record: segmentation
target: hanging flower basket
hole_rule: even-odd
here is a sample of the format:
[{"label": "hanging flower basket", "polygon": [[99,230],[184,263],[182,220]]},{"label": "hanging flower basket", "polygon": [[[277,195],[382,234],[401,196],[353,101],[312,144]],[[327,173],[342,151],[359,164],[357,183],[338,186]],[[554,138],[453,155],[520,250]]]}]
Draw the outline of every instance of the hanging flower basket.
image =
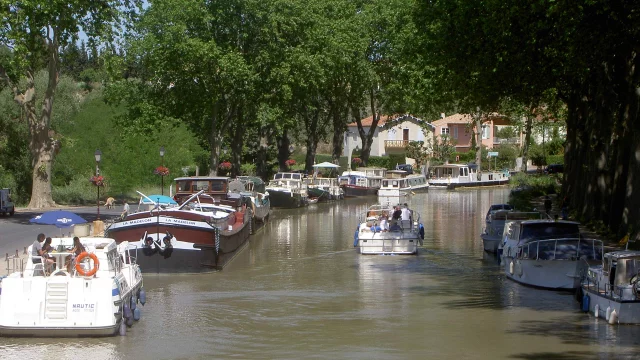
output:
[{"label": "hanging flower basket", "polygon": [[229,161],[224,161],[219,164],[218,167],[220,170],[227,171],[231,169],[232,165]]},{"label": "hanging flower basket", "polygon": [[94,184],[93,185],[101,187],[104,186],[104,177],[102,176],[93,176],[90,178],[90,182]]},{"label": "hanging flower basket", "polygon": [[362,162],[362,160],[358,157],[356,157],[352,159],[352,163],[356,165],[360,165]]},{"label": "hanging flower basket", "polygon": [[154,170],[154,174],[156,174],[162,176],[168,176],[169,174],[170,173],[168,168],[163,166],[159,166]]},{"label": "hanging flower basket", "polygon": [[296,161],[293,159],[289,159],[285,161],[285,164],[289,167],[290,167],[296,164]]}]

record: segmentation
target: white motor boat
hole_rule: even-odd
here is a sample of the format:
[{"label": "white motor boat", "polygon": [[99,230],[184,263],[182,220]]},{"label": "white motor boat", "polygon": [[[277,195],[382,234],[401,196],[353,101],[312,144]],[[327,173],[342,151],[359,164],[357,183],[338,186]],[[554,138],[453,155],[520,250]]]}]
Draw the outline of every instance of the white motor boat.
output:
[{"label": "white motor boat", "polygon": [[430,168],[430,177],[429,182],[433,189],[454,189],[460,187],[468,187],[503,185],[508,183],[510,179],[510,174],[508,171],[500,172],[495,171],[481,172],[479,177],[476,164],[443,164],[445,165],[434,166]]},{"label": "white motor boat", "polygon": [[411,211],[411,220],[390,220],[393,213],[393,207],[388,205],[373,205],[367,211],[364,220],[359,223],[354,235],[354,247],[358,248],[360,254],[378,254],[382,255],[399,254],[418,254],[418,245],[422,245],[424,237],[424,228],[420,220],[419,214],[415,211]]},{"label": "white motor boat", "polygon": [[611,324],[640,324],[640,251],[623,250],[606,253],[601,264],[589,267],[588,273],[582,284],[582,293],[579,299],[582,304],[582,311],[593,313],[596,317],[603,318]]},{"label": "white motor boat", "polygon": [[[32,257],[1,281],[0,306],[0,336],[59,337],[96,336],[125,335],[127,326],[131,326],[141,315],[138,300],[143,306],[146,300],[141,272],[135,260],[126,252],[127,242],[117,245],[114,239],[86,237],[80,239],[86,250],[76,258],[76,264],[69,273],[64,263],[73,245],[73,238],[53,238],[51,245],[56,250],[50,253],[56,260],[57,267],[50,273],[39,263],[34,264]],[[27,251],[31,255],[31,245]]]},{"label": "white motor boat", "polygon": [[602,261],[602,241],[582,238],[579,232],[579,223],[568,221],[538,220],[527,220],[523,221],[508,221],[505,225],[505,237],[503,247],[502,262],[505,274],[508,278],[526,285],[552,289],[577,289],[580,285],[582,277],[587,269],[586,263],[590,261]]},{"label": "white motor boat", "polygon": [[382,184],[377,193],[379,197],[399,197],[411,195],[417,192],[428,191],[429,185],[425,175],[421,174],[413,174],[407,175],[407,172],[402,170],[390,170],[386,172],[388,177],[382,180]]},{"label": "white motor boat", "polygon": [[[498,204],[496,205],[492,205],[486,216],[486,226],[481,235],[484,251],[492,253],[497,253],[500,242],[503,238],[503,232],[506,221],[513,220],[541,219],[542,217],[541,212],[523,212],[515,211],[511,205],[505,204]],[[503,208],[493,209],[495,206],[503,206]]]}]

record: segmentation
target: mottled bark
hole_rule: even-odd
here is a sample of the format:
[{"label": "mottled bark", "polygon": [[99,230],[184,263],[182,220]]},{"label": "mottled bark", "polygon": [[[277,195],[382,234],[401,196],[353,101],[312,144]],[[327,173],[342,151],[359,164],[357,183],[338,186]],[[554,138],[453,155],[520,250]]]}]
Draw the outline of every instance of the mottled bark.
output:
[{"label": "mottled bark", "polygon": [[279,171],[287,171],[289,170],[286,164],[287,159],[288,160],[292,153],[289,149],[289,147],[291,144],[288,134],[288,129],[285,129],[281,135],[277,137],[277,156],[279,168]]}]

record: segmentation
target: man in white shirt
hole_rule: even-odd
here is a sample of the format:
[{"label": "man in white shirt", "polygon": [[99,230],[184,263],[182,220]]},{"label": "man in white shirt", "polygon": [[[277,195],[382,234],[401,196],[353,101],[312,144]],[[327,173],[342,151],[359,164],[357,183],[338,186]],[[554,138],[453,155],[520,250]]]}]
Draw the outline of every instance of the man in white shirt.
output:
[{"label": "man in white shirt", "polygon": [[411,212],[408,208],[408,205],[405,203],[402,209],[401,220],[411,220]]}]

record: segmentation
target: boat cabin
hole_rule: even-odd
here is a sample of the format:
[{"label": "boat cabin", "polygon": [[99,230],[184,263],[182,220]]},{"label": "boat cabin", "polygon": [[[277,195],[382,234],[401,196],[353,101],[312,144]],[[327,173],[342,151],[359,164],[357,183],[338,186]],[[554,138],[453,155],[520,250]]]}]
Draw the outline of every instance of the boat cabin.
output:
[{"label": "boat cabin", "polygon": [[548,239],[569,238],[579,238],[580,232],[578,222],[566,221],[538,220],[513,220],[509,222],[509,228],[505,225],[506,236],[511,240],[523,244],[531,241]]},{"label": "boat cabin", "polygon": [[277,172],[274,176],[273,180],[269,183],[269,187],[281,187],[291,189],[303,189],[303,184],[304,174],[300,173]]},{"label": "boat cabin", "polygon": [[637,282],[640,277],[640,251],[616,251],[604,254],[602,270],[604,276],[608,277],[610,286],[614,289],[632,284],[633,282]]},{"label": "boat cabin", "polygon": [[226,205],[237,207],[239,204],[237,199],[232,199],[228,197],[229,185],[229,177],[219,177],[196,176],[192,177],[181,177],[175,179],[176,185],[176,193],[174,198],[180,205],[191,196],[203,190],[203,194],[209,195],[215,203],[220,203]]},{"label": "boat cabin", "polygon": [[339,178],[339,185],[347,185],[361,187],[374,188],[378,188],[382,185],[382,180],[386,174],[387,170],[382,168],[359,168],[355,171],[345,171]]},{"label": "boat cabin", "polygon": [[386,179],[382,180],[382,184],[381,189],[404,189],[408,187],[407,179],[403,178],[394,178],[392,179]]}]

